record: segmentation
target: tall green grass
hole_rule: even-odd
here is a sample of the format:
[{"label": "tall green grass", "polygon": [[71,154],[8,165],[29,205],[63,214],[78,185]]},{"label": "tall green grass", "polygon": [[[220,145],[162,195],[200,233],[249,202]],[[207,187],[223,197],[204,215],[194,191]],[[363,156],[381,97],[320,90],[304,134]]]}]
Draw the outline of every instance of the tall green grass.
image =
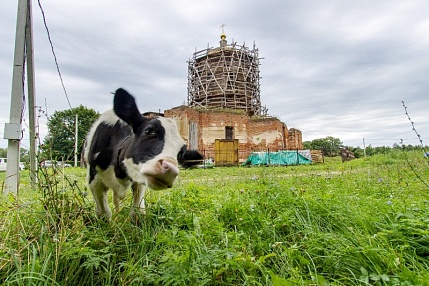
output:
[{"label": "tall green grass", "polygon": [[96,220],[91,196],[85,188],[83,169],[57,170],[42,170],[39,176],[39,191],[29,190],[27,170],[22,173],[23,181],[18,199],[4,196],[0,204],[0,283],[7,285],[283,285],[429,285],[429,189],[415,174],[429,179],[429,165],[420,154],[410,152],[376,156],[351,161],[343,164],[337,159],[319,165],[279,167],[241,167],[183,170],[174,188],[164,191],[148,191],[147,196],[147,213],[137,224],[129,219],[130,195],[124,200],[121,211],[113,216],[111,223]]}]

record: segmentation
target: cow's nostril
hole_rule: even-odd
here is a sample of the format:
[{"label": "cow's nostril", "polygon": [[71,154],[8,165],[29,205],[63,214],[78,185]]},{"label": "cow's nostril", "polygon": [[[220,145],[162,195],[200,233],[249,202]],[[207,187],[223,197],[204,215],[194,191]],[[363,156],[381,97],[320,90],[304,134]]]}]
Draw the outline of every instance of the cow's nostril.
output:
[{"label": "cow's nostril", "polygon": [[159,161],[161,165],[164,169],[168,169],[169,167],[166,161],[162,160]]},{"label": "cow's nostril", "polygon": [[160,163],[165,173],[168,173],[174,176],[177,176],[179,172],[179,171],[178,167],[174,164],[166,160],[160,160]]}]

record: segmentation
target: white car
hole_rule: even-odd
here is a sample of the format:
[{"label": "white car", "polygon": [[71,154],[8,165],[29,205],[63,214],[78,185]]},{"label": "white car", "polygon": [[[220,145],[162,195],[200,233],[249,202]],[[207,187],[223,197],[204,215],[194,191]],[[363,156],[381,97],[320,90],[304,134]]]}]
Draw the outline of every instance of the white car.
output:
[{"label": "white car", "polygon": [[[6,171],[7,165],[7,158],[0,158],[0,171]],[[19,165],[19,170],[24,170],[25,168],[25,167],[24,163],[20,162]]]},{"label": "white car", "polygon": [[53,167],[53,165],[63,168],[62,167],[66,168],[71,167],[73,167],[70,164],[59,161],[45,160],[40,163],[40,166],[43,167],[47,168],[49,167]]}]

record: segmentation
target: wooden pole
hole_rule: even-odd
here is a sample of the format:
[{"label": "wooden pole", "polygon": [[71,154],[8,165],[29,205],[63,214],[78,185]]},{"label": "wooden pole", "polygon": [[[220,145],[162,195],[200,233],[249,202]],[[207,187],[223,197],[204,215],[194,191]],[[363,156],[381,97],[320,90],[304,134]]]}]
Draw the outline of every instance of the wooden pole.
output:
[{"label": "wooden pole", "polygon": [[36,191],[37,187],[37,177],[36,173],[37,169],[36,152],[36,143],[38,135],[35,130],[36,115],[35,98],[35,83],[34,60],[33,30],[32,17],[32,13],[31,0],[26,2],[28,2],[26,33],[26,40],[27,62],[28,105],[29,115],[29,133],[30,143],[29,141],[30,149],[29,155],[30,157],[30,173],[31,189]]}]

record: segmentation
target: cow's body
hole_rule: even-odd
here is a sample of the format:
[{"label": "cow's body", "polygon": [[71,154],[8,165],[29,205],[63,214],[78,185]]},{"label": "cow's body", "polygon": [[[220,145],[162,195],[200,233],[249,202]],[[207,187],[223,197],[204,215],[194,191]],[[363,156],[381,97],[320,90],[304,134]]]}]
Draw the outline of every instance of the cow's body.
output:
[{"label": "cow's body", "polygon": [[132,184],[133,190],[133,203],[132,214],[137,210],[145,211],[144,196],[145,186],[155,190],[171,188],[179,172],[178,164],[183,163],[187,166],[193,165],[185,160],[199,160],[203,158],[197,151],[187,151],[186,146],[177,129],[175,122],[171,119],[160,117],[150,119],[142,116],[139,111],[132,96],[122,89],[118,89],[115,94],[113,110],[104,112],[94,124],[87,136],[87,144],[84,152],[88,170],[87,177],[88,185],[95,199],[97,217],[111,218],[111,213],[107,198],[107,192],[109,188],[113,190],[115,207],[119,209],[119,201],[123,199]]}]

